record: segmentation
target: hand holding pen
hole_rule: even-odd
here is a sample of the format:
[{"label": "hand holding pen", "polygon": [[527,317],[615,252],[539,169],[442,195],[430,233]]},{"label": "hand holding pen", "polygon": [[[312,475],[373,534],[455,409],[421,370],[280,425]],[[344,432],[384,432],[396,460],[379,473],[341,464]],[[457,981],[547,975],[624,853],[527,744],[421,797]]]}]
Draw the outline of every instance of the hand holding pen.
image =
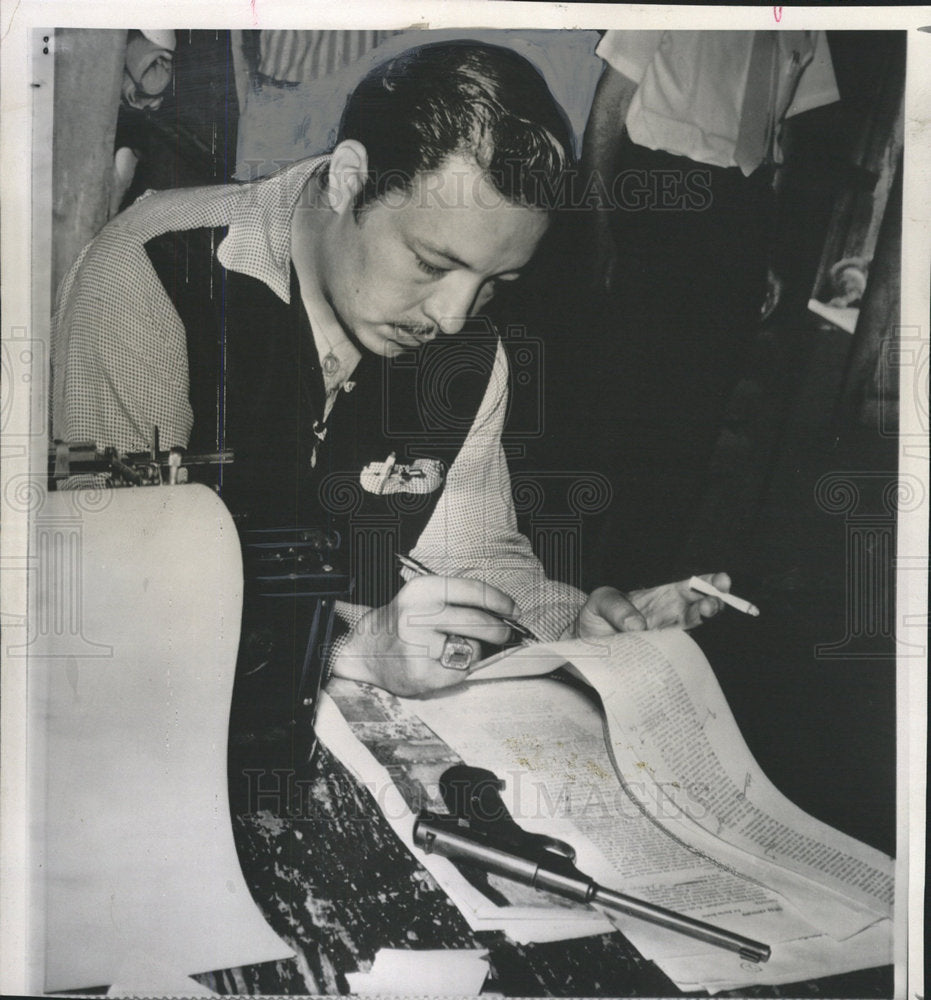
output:
[{"label": "hand holding pen", "polygon": [[509,595],[482,580],[459,576],[439,576],[414,560],[412,571],[417,575],[407,581],[388,604],[368,610],[340,645],[332,668],[337,676],[373,684],[403,696],[418,696],[461,683],[472,665],[481,657],[484,645],[503,646],[516,635],[527,636],[527,630],[514,619],[521,612]]},{"label": "hand holding pen", "polygon": [[[434,573],[423,564],[409,555],[399,554],[395,556],[401,564],[419,576],[440,575]],[[498,618],[522,638],[535,641],[537,637],[525,626],[509,615],[497,615]]]},{"label": "hand holding pen", "polygon": [[[447,669],[466,671],[471,665],[475,651],[469,640],[462,636],[450,633],[446,638],[440,658],[441,665]],[[510,615],[497,614],[495,617],[523,639],[535,640],[534,634]],[[400,563],[420,577],[436,575],[423,564],[411,556],[398,553],[397,558]]]}]

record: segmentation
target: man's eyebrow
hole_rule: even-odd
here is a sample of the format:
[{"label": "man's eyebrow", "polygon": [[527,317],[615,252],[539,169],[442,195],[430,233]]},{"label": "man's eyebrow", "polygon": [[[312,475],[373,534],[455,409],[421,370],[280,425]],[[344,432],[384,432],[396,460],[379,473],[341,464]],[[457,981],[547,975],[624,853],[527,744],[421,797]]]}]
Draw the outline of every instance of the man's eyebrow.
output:
[{"label": "man's eyebrow", "polygon": [[[459,258],[451,252],[434,245],[418,237],[412,241],[412,247],[418,252],[423,251],[434,256],[438,256],[455,265],[470,270],[477,270],[469,264]],[[518,275],[522,273],[524,266],[520,267],[507,269],[504,274],[513,274]]]},{"label": "man's eyebrow", "polygon": [[415,238],[413,242],[415,250],[424,251],[432,255],[442,257],[449,262],[465,269],[472,270],[472,266],[458,257],[453,253],[440,247],[434,245],[420,238]]}]

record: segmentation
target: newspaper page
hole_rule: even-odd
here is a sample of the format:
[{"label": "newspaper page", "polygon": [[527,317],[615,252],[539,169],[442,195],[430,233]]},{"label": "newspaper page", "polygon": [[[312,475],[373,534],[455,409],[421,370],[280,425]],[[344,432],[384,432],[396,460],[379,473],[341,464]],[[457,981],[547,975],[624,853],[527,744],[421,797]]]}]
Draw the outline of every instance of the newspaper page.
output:
[{"label": "newspaper page", "polygon": [[[721,923],[726,928],[767,940],[767,930],[776,942],[797,942],[783,960],[778,943],[760,981],[793,981],[803,967],[815,974],[881,962],[888,956],[890,922],[882,921],[892,860],[820,823],[818,847],[823,851],[849,851],[851,868],[870,867],[882,884],[865,908],[857,885],[844,897],[824,893],[834,880],[830,872],[821,883],[786,875],[778,865],[744,856],[723,838],[708,839],[690,816],[704,814],[705,798],[692,795],[688,774],[656,775],[649,755],[640,755],[629,770],[618,772],[605,744],[606,731],[614,748],[640,738],[641,731],[627,732],[609,710],[604,733],[598,706],[588,703],[588,742],[580,746],[576,733],[585,732],[583,715],[567,713],[572,700],[565,686],[551,681],[560,699],[550,702],[537,690],[531,698],[524,685],[540,680],[472,681],[468,691],[407,704],[441,736],[455,746],[470,763],[517,776],[509,793],[516,816],[528,817],[528,828],[573,841],[572,826],[589,838],[601,856],[586,868],[584,851],[579,848],[580,866],[595,878],[650,901]],[[706,659],[686,634],[673,630],[649,636],[629,635],[611,640],[609,657],[593,655],[591,645],[565,643],[557,648],[589,678],[599,673],[599,693],[606,704],[627,701],[625,673],[638,674],[643,684],[663,666],[689,675],[723,719],[727,706],[714,696],[718,688]],[[803,828],[814,823],[784,799],[769,802],[782,824],[800,821]],[[750,757],[734,726],[729,747],[730,757],[749,767]],[[704,717],[709,703],[700,698],[679,700],[679,710]],[[534,802],[565,803],[556,819],[535,815]],[[846,949],[829,946],[811,930],[851,939]],[[665,722],[637,717],[644,738]],[[518,671],[531,669],[533,648],[520,650]],[[640,933],[624,928],[636,944],[655,937],[652,931]],[[809,938],[808,965],[801,963],[798,940]],[[507,673],[508,660],[503,658],[484,672]],[[739,979],[738,963],[719,955],[720,966],[734,966],[730,974]],[[616,803],[624,803],[633,813],[625,823]],[[701,790],[728,800],[727,788]],[[659,960],[654,939],[644,953]],[[526,783],[533,789],[533,802],[521,796]],[[736,789],[727,805],[732,808],[741,803]],[[878,925],[862,938],[856,933]],[[822,959],[839,964],[820,966]]]}]

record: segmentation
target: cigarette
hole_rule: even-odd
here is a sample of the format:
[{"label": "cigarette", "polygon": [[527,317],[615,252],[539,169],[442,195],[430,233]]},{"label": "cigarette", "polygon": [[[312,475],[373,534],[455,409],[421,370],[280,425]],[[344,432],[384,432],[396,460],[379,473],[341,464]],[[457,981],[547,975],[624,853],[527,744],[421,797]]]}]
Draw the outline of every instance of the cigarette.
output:
[{"label": "cigarette", "polygon": [[689,581],[690,588],[708,596],[715,597],[737,610],[755,617],[760,615],[759,609],[750,602],[720,590],[712,584],[694,575]]}]

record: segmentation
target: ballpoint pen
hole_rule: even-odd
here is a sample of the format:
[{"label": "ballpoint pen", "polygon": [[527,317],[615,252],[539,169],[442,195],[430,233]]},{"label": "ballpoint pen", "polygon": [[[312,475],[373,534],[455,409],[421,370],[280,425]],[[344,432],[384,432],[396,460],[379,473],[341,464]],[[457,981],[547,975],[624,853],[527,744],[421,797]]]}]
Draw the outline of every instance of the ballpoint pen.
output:
[{"label": "ballpoint pen", "polygon": [[[534,633],[511,617],[493,612],[486,611],[491,615],[509,627],[524,639],[538,641]],[[426,576],[439,575],[411,556],[397,553],[396,557],[401,564],[419,576]]]}]

